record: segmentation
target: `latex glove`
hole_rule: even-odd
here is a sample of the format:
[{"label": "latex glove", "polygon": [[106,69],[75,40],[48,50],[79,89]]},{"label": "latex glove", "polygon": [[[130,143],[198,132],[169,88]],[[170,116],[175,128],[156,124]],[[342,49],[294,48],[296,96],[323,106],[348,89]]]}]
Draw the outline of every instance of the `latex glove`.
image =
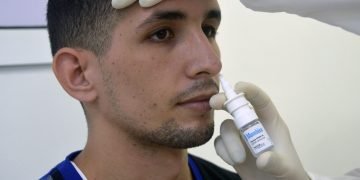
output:
[{"label": "latex glove", "polygon": [[[112,6],[117,9],[122,9],[127,7],[134,3],[137,0],[112,0]],[[153,6],[162,1],[163,0],[139,0],[139,3],[141,7],[149,7]]]},{"label": "latex glove", "polygon": [[[215,148],[217,153],[224,161],[233,166],[239,175],[245,180],[305,180],[310,179],[303,167],[292,143],[288,128],[282,119],[268,96],[260,89],[252,84],[240,82],[235,85],[235,90],[237,93],[244,92],[248,100],[254,107],[260,120],[270,136],[274,143],[273,149],[260,155],[257,159],[254,158],[248,148],[244,148],[245,144],[240,137],[239,131],[232,120],[226,120],[221,124],[220,135],[215,140]],[[226,100],[225,94],[217,94],[211,98],[210,105],[215,109],[224,109],[224,103]]]},{"label": "latex glove", "polygon": [[304,17],[308,17],[324,22],[328,24],[337,26],[341,27],[346,30],[354,33],[360,35],[360,0],[240,0],[245,6],[251,9],[256,11],[273,12],[286,12],[292,14],[296,14]]}]

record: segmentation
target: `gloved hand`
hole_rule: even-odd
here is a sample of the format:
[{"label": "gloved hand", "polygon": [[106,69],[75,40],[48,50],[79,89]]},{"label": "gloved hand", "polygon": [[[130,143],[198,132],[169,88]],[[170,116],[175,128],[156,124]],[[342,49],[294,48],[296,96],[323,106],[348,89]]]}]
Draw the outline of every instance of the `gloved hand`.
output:
[{"label": "gloved hand", "polygon": [[[290,136],[288,128],[282,119],[268,96],[260,89],[252,84],[240,82],[235,85],[235,90],[237,93],[244,92],[248,100],[253,106],[260,120],[274,143],[273,149],[260,155],[257,159],[254,158],[248,148],[241,138],[239,131],[232,120],[225,120],[221,125],[220,134],[215,141],[215,148],[217,153],[224,161],[233,166],[239,175],[245,180],[306,180],[310,179],[303,167],[290,138]],[[224,103],[226,100],[225,94],[217,94],[211,98],[210,105],[215,109],[224,109]]]},{"label": "gloved hand", "polygon": [[309,17],[320,21],[328,24],[338,26],[346,30],[354,33],[360,35],[360,25],[359,21],[360,17],[360,0],[240,0],[243,5],[251,9],[256,11],[271,12],[286,12],[292,14],[296,14],[305,17]]},{"label": "gloved hand", "polygon": [[[112,0],[112,6],[117,9],[122,9],[127,7],[134,3],[137,0]],[[163,0],[139,0],[139,3],[141,7],[149,7],[153,6],[162,1]]]}]

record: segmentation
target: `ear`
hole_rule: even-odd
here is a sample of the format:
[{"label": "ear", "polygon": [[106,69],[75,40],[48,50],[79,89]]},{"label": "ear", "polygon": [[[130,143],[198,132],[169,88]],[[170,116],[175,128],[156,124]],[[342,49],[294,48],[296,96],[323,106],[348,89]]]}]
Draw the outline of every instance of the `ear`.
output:
[{"label": "ear", "polygon": [[95,84],[94,79],[91,78],[95,67],[91,65],[96,58],[97,57],[90,52],[85,50],[81,50],[69,48],[63,48],[58,51],[54,57],[52,67],[56,77],[66,92],[73,97],[78,100],[82,102],[89,102],[94,101],[97,97],[97,93]]}]

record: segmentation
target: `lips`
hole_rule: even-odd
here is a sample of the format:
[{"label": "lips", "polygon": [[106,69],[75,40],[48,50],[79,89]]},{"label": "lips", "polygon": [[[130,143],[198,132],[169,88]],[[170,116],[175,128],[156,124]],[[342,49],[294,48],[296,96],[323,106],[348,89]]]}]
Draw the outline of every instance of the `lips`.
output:
[{"label": "lips", "polygon": [[182,102],[177,103],[177,105],[194,111],[202,113],[210,111],[211,109],[209,102],[210,98],[218,92],[212,92],[210,93],[201,93],[193,96],[181,101]]}]

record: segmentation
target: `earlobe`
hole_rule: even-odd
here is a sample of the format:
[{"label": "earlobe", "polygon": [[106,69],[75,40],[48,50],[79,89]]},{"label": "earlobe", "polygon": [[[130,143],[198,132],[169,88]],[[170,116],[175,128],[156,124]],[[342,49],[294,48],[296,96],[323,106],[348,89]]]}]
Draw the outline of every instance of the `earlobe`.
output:
[{"label": "earlobe", "polygon": [[88,53],[83,51],[70,48],[63,48],[58,51],[54,57],[52,67],[56,77],[66,92],[73,97],[78,100],[82,102],[87,102],[94,101],[97,95],[95,86],[94,81],[88,74],[92,67],[90,66],[92,59],[90,59],[83,53]]}]

